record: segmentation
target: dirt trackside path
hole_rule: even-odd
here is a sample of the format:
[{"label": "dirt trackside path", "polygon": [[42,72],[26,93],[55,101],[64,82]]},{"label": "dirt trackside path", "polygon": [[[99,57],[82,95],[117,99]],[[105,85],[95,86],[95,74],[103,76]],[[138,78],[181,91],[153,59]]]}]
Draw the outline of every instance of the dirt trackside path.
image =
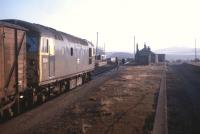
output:
[{"label": "dirt trackside path", "polygon": [[[90,83],[68,94],[59,97],[38,107],[38,108],[26,113],[20,117],[15,118],[12,122],[15,122],[15,128],[17,123],[20,130],[10,131],[15,133],[34,134],[82,134],[147,134],[152,131],[155,108],[156,97],[158,92],[163,66],[139,66],[141,67],[128,66],[124,67],[120,67],[118,73],[107,78],[109,76],[101,76],[102,78],[98,78]],[[1,127],[0,125],[0,131],[4,131],[6,129],[10,129],[8,121],[7,126]],[[23,116],[29,116],[32,115],[32,119],[30,118],[26,121]],[[105,82],[100,82],[103,78]],[[37,120],[33,118],[37,118]]]}]

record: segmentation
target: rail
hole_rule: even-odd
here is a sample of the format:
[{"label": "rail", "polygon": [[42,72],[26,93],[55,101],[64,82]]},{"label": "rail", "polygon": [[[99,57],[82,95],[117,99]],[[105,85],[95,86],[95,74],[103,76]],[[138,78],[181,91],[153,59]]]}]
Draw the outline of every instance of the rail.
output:
[{"label": "rail", "polygon": [[[95,72],[94,71],[92,75],[93,77],[96,77],[99,76],[105,73],[108,72],[118,67],[116,65],[112,65],[108,67],[103,68],[103,67],[99,67],[99,69],[96,69],[96,71]],[[101,68],[101,69],[100,69]]]}]

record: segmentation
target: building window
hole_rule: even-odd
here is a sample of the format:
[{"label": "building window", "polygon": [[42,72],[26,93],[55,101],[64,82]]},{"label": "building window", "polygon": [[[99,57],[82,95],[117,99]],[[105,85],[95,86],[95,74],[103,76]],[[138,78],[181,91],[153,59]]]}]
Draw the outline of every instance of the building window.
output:
[{"label": "building window", "polygon": [[89,57],[92,57],[92,48],[89,48]]},{"label": "building window", "polygon": [[71,55],[72,57],[73,55],[73,48],[70,49]]},{"label": "building window", "polygon": [[89,64],[92,64],[92,48],[89,48]]},{"label": "building window", "polygon": [[49,45],[49,40],[48,39],[44,39],[43,41],[42,50],[43,53],[48,53]]},{"label": "building window", "polygon": [[93,48],[93,55],[95,55],[95,48]]}]

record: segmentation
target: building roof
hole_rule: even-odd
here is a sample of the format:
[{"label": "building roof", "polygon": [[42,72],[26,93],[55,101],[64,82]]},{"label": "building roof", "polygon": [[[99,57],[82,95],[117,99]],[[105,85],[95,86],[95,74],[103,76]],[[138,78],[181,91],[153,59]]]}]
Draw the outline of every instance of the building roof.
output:
[{"label": "building roof", "polygon": [[144,48],[142,49],[138,51],[137,50],[137,54],[143,56],[147,56],[151,54],[156,54],[154,53],[149,49],[148,48]]}]

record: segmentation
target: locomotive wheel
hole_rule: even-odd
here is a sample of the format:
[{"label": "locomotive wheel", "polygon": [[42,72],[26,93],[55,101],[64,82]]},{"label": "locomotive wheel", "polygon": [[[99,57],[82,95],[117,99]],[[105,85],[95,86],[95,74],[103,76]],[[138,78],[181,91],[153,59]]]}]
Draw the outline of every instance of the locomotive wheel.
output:
[{"label": "locomotive wheel", "polygon": [[14,113],[11,108],[8,109],[9,115],[9,117],[13,117],[14,115]]},{"label": "locomotive wheel", "polygon": [[65,86],[63,82],[60,87],[61,94],[62,93],[65,91]]},{"label": "locomotive wheel", "polygon": [[4,121],[13,117],[14,115],[14,113],[11,108],[7,108],[9,109],[4,110],[1,116],[2,116],[1,119],[1,121]]},{"label": "locomotive wheel", "polygon": [[42,102],[45,102],[46,100],[46,96],[44,95],[42,95]]},{"label": "locomotive wheel", "polygon": [[46,100],[46,96],[43,94],[39,94],[38,97],[38,101],[39,105],[40,103],[44,103]]}]

